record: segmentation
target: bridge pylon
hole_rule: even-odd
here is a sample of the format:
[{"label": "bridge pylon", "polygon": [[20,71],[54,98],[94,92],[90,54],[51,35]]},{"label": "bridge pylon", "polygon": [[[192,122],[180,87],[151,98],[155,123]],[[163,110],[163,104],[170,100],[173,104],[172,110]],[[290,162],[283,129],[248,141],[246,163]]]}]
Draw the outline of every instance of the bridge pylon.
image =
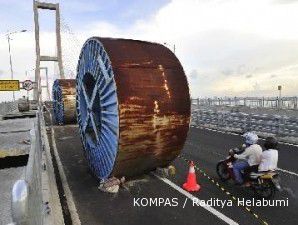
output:
[{"label": "bridge pylon", "polygon": [[[62,59],[61,36],[60,31],[60,11],[58,2],[57,4],[41,2],[34,0],[33,1],[34,20],[35,28],[35,33],[36,55],[36,61],[35,76],[35,80],[38,85],[38,89],[34,89],[34,98],[35,100],[39,100],[41,89],[41,84],[39,84],[40,78],[40,69],[41,69],[40,65],[41,61],[51,61],[58,62],[59,71],[60,77],[61,79],[65,79],[65,78]],[[45,56],[40,54],[40,45],[39,24],[39,15],[38,13],[39,9],[42,10],[54,10],[56,13],[56,39],[57,55],[55,56]]]}]

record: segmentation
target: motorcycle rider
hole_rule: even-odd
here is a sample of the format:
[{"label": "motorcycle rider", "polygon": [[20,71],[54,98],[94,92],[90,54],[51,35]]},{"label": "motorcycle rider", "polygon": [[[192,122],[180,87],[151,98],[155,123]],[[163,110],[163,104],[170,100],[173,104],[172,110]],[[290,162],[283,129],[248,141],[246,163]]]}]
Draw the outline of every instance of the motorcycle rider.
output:
[{"label": "motorcycle rider", "polygon": [[264,146],[265,150],[262,153],[261,157],[261,161],[259,165],[258,170],[261,172],[272,171],[276,169],[277,168],[278,158],[278,151],[276,150],[278,145],[278,142],[276,138],[272,137],[267,137],[265,141]]},{"label": "motorcycle rider", "polygon": [[262,149],[260,145],[257,144],[258,140],[258,136],[253,132],[248,132],[243,135],[245,139],[245,144],[246,146],[244,151],[240,154],[234,154],[234,158],[239,159],[234,162],[233,167],[233,172],[235,176],[236,184],[242,185],[244,181],[242,176],[241,171],[245,171],[246,177],[248,176],[250,172],[255,171],[257,172],[258,168],[259,163],[260,165],[261,159]]}]

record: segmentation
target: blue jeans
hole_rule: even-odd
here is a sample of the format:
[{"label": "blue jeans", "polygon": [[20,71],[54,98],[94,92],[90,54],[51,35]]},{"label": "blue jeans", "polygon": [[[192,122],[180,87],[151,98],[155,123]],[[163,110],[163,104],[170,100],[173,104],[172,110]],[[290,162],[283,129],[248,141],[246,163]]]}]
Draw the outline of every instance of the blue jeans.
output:
[{"label": "blue jeans", "polygon": [[235,176],[235,179],[237,183],[242,184],[243,182],[243,175],[242,177],[241,171],[248,167],[250,165],[245,161],[241,160],[237,160],[233,165],[233,172]]}]

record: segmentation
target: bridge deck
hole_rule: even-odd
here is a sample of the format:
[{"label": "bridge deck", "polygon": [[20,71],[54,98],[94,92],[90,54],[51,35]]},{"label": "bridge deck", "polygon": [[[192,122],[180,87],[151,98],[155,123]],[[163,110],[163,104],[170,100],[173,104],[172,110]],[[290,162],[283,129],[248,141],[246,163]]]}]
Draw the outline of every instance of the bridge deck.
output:
[{"label": "bridge deck", "polygon": [[[198,224],[198,222],[216,224],[225,224],[225,223],[200,207],[192,207],[189,203],[184,210],[182,207],[185,197],[169,186],[151,175],[146,175],[133,182],[134,184],[127,189],[121,188],[118,194],[114,195],[102,192],[98,190],[99,183],[90,173],[85,159],[82,153],[82,148],[78,132],[78,128],[73,126],[62,126],[60,127],[55,127],[55,140],[58,151],[76,207],[82,224],[121,224],[125,223],[130,224]],[[134,206],[134,198],[178,198],[178,207],[157,207],[153,206],[141,207]]]},{"label": "bridge deck", "polygon": [[20,119],[0,121],[0,203],[0,224],[7,224],[12,222],[11,209],[11,189],[15,181],[24,178],[25,166],[26,165],[30,148],[30,142],[27,141],[30,140],[30,135],[29,130],[33,127],[34,119],[24,118],[25,119]]}]

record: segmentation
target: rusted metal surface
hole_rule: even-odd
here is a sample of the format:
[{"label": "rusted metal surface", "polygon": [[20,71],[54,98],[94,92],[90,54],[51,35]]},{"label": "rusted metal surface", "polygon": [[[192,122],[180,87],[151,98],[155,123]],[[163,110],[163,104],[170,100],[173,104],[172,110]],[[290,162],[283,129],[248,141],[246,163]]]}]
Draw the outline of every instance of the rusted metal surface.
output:
[{"label": "rusted metal surface", "polygon": [[[156,168],[166,166],[179,155],[184,145],[189,127],[190,115],[190,102],[189,89],[186,77],[182,67],[179,61],[171,51],[163,45],[141,41],[123,39],[97,38],[90,39],[86,42],[95,41],[102,45],[109,58],[107,62],[111,64],[111,68],[113,72],[117,95],[118,115],[119,122],[118,131],[118,141],[117,152],[112,170],[110,175],[117,176],[132,176],[146,172]],[[105,69],[110,70],[109,65]],[[83,142],[86,140],[82,137]],[[80,61],[78,68],[80,68]]]},{"label": "rusted metal surface", "polygon": [[69,123],[73,123],[76,122],[76,83],[75,79],[58,79],[54,81],[53,90],[53,102],[54,112],[56,120],[59,124]]},{"label": "rusted metal surface", "polygon": [[30,107],[29,100],[25,98],[20,98],[18,101],[18,108],[19,112],[25,112],[29,111]]}]

